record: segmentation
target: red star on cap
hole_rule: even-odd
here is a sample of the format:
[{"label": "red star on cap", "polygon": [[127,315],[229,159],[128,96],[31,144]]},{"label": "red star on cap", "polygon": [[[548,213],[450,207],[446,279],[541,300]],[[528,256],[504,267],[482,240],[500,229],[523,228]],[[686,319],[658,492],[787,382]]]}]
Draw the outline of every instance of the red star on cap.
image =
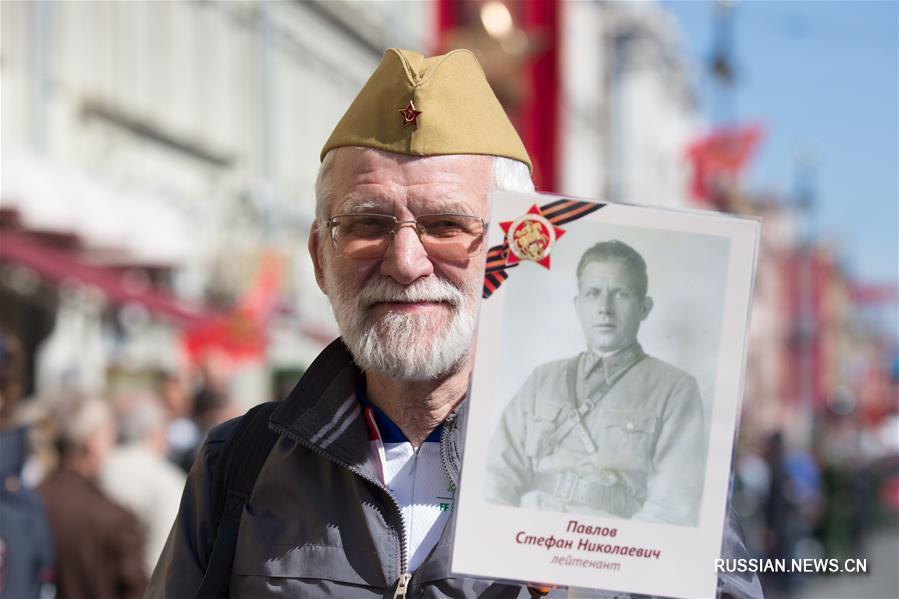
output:
[{"label": "red star on cap", "polygon": [[403,116],[403,127],[411,126],[416,127],[418,126],[417,119],[422,112],[415,109],[414,103],[410,100],[406,107],[398,110]]}]

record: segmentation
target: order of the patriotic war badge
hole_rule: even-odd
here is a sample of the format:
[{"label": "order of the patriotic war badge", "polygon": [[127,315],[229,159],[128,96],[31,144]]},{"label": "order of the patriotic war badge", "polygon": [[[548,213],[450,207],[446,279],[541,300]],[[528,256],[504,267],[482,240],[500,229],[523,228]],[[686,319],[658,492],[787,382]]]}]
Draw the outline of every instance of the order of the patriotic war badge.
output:
[{"label": "order of the patriotic war badge", "polygon": [[562,229],[554,226],[543,214],[535,203],[526,213],[513,221],[500,222],[500,226],[506,234],[506,240],[509,250],[506,256],[506,266],[512,265],[524,260],[535,262],[546,268],[550,268],[550,253],[555,242],[566,232]]}]

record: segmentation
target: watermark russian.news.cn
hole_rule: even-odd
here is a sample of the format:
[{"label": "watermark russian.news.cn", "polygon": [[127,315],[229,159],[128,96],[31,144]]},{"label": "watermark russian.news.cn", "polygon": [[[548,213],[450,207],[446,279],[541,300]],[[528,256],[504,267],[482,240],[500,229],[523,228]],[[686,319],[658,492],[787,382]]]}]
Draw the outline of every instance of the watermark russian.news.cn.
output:
[{"label": "watermark russian.news.cn", "polygon": [[806,558],[796,559],[774,558],[742,558],[722,559],[715,559],[715,572],[740,573],[795,573],[818,574],[867,574],[867,559],[849,558],[841,560],[836,558]]}]

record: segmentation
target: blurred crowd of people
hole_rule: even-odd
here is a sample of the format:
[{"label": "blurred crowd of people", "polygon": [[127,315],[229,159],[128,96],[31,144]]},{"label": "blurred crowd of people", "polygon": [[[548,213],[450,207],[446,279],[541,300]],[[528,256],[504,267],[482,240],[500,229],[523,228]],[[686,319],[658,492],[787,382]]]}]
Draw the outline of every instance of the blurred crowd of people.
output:
[{"label": "blurred crowd of people", "polygon": [[55,597],[141,597],[177,512],[185,476],[208,429],[238,414],[239,409],[228,395],[228,367],[220,358],[210,357],[194,374],[169,371],[145,372],[141,383],[103,393],[84,393],[69,389],[44,390],[32,397],[22,398],[23,354],[19,340],[0,331],[0,548],[0,598]]},{"label": "blurred crowd of people", "polygon": [[[746,447],[739,453],[735,467],[734,503],[745,527],[749,544],[761,558],[783,559],[824,558],[869,558],[871,549],[869,540],[880,531],[894,531],[899,524],[899,415],[895,409],[881,414],[829,413],[818,417],[811,448],[792,440],[781,431],[772,432],[756,447]],[[791,596],[801,592],[804,580],[798,572],[763,574],[763,585],[769,597]]]}]

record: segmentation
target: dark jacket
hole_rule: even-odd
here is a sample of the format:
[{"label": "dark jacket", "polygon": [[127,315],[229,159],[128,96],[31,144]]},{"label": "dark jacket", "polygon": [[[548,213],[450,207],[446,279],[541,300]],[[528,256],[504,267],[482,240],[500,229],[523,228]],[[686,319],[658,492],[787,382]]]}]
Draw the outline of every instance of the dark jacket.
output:
[{"label": "dark jacket", "polygon": [[133,515],[107,498],[93,482],[70,469],[61,467],[37,489],[45,502],[57,556],[56,575],[57,595],[58,599],[104,599],[140,597],[145,590],[146,582],[141,551],[142,543],[137,520]]},{"label": "dark jacket", "polygon": [[[360,372],[343,343],[338,340],[323,351],[285,401],[274,411],[268,426],[281,435],[262,469],[242,518],[229,589],[233,597],[392,597],[407,560],[401,509],[369,464],[368,431],[354,392]],[[147,597],[170,598],[192,597],[200,584],[216,529],[208,517],[212,503],[210,479],[225,440],[234,427],[234,420],[212,430],[189,476],[178,517],[151,580]],[[453,522],[452,518],[435,547],[411,578],[407,597],[529,597],[527,590],[518,585],[453,576],[449,569]],[[449,478],[457,484],[460,470],[462,434],[459,425],[464,405],[445,421],[441,437],[441,456]],[[761,597],[756,577],[742,582],[732,575],[723,581],[725,590],[737,597]],[[731,521],[725,542],[728,557],[745,557],[745,546]]]},{"label": "dark jacket", "polygon": [[0,430],[0,599],[26,599],[39,597],[43,583],[49,582],[53,565],[53,545],[45,510],[39,496],[31,489],[24,485],[20,477],[26,454],[26,428]]}]

